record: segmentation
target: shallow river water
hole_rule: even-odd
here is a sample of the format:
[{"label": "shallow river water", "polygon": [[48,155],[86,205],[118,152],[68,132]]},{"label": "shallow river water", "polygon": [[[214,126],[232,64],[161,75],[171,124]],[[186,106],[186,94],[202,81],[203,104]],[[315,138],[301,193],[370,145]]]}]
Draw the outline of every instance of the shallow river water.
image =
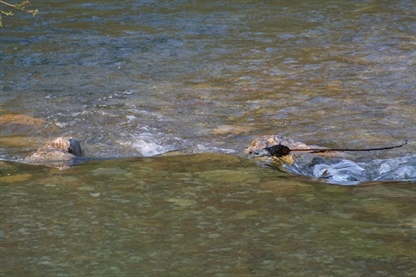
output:
[{"label": "shallow river water", "polygon": [[[63,1],[35,3],[40,12],[36,17],[21,13],[3,19],[4,28],[0,29],[0,170],[1,199],[0,252],[2,262],[0,275],[96,275],[119,276],[140,273],[144,275],[211,275],[360,276],[411,276],[416,274],[416,190],[416,145],[414,137],[416,133],[416,5],[413,0],[383,1],[312,0],[308,1],[150,1]],[[286,173],[270,168],[242,153],[256,137],[277,134],[308,144],[340,148],[365,148],[394,145],[409,140],[406,146],[391,150],[352,154],[331,169],[353,163],[364,170],[355,183],[348,179],[357,167],[329,183],[361,185],[351,187],[335,186],[314,177],[313,172],[302,164]],[[65,135],[80,139],[88,157],[98,158],[63,171],[18,162],[49,139]],[[184,155],[155,157],[160,154],[178,150]]]},{"label": "shallow river water", "polygon": [[0,161],[1,168],[11,175],[1,177],[0,212],[1,219],[0,246],[2,261],[1,276],[250,276],[414,276],[416,272],[416,221],[415,214],[416,186],[405,183],[376,183],[365,186],[337,186],[305,180],[258,166],[251,160],[229,155],[204,153],[206,154],[151,158],[127,158],[118,160],[92,161],[64,170]]}]

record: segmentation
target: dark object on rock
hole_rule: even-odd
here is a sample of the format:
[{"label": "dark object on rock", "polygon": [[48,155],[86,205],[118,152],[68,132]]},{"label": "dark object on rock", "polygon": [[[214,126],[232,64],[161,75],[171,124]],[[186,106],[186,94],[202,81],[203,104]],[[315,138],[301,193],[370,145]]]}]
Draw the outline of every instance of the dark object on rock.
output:
[{"label": "dark object on rock", "polygon": [[270,155],[277,157],[280,157],[285,156],[289,154],[290,154],[291,150],[286,146],[279,143],[278,145],[270,146],[272,147],[268,147],[264,148],[270,153]]},{"label": "dark object on rock", "polygon": [[326,149],[315,145],[307,145],[303,143],[292,140],[280,135],[273,135],[269,136],[263,136],[258,138],[254,140],[248,148],[243,151],[249,155],[258,156],[256,157],[265,156],[270,156],[270,153],[265,148],[270,147],[281,144],[290,148],[288,149],[310,149],[308,148]]}]

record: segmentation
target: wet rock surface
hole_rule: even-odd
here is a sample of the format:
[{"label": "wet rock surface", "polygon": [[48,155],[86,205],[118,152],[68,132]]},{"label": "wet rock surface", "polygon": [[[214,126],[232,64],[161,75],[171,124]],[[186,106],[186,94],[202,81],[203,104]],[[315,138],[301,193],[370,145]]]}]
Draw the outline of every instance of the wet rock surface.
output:
[{"label": "wet rock surface", "polygon": [[74,138],[70,137],[60,137],[53,140],[47,142],[34,153],[24,159],[24,162],[36,164],[41,164],[62,169],[67,168],[77,163],[77,158],[84,156],[84,152],[80,144],[80,141]]}]

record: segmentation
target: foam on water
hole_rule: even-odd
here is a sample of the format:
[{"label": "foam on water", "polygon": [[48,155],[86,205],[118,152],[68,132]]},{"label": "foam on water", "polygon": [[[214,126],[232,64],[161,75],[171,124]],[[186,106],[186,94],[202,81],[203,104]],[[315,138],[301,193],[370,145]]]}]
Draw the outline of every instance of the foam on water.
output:
[{"label": "foam on water", "polygon": [[374,168],[375,172],[374,176],[374,180],[393,180],[412,181],[416,181],[416,154],[414,154],[409,156],[383,160],[375,160],[371,163],[375,165]]},{"label": "foam on water", "polygon": [[356,162],[346,159],[331,161],[331,160],[319,158],[312,161],[307,159],[300,159],[296,161],[294,165],[285,165],[284,168],[293,173],[312,177],[325,179],[328,183],[346,185],[355,185],[363,182],[376,181],[408,181],[412,182],[416,181],[416,154],[408,156],[386,159],[379,159],[363,162]]},{"label": "foam on water", "polygon": [[234,149],[224,148],[218,147],[207,144],[201,144],[199,143],[195,145],[190,144],[184,139],[179,138],[170,136],[166,134],[160,133],[155,134],[149,133],[141,133],[132,136],[128,139],[121,141],[117,141],[120,145],[127,148],[131,148],[140,153],[141,156],[148,157],[155,156],[166,153],[172,151],[179,151],[185,154],[188,153],[205,153],[209,152],[229,154],[235,154],[238,152]]},{"label": "foam on water", "polygon": [[154,134],[147,132],[145,133],[141,133],[136,135],[132,135],[130,139],[125,140],[121,141],[118,141],[119,144],[126,147],[132,148],[140,153],[142,156],[147,157],[159,155],[170,151],[177,150],[180,143],[180,139],[176,138],[172,138],[161,133]]},{"label": "foam on water", "polygon": [[195,148],[195,151],[198,152],[212,152],[228,154],[236,154],[237,151],[232,149],[215,147],[216,146],[209,146],[201,144],[197,144]]},{"label": "foam on water", "polygon": [[319,178],[323,178],[328,179],[328,182],[348,185],[352,184],[351,185],[368,180],[368,178],[365,169],[359,165],[351,161],[347,160],[342,160],[338,162],[331,165],[323,164],[318,164],[313,167],[313,176]]}]

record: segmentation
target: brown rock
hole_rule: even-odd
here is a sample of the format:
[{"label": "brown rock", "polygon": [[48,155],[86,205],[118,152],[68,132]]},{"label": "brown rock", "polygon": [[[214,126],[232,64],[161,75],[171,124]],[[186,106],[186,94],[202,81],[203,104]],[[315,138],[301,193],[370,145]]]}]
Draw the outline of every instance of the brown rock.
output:
[{"label": "brown rock", "polygon": [[62,169],[67,168],[74,164],[75,158],[83,156],[84,154],[79,141],[77,139],[70,137],[60,137],[47,142],[33,154],[27,157],[26,157],[25,161],[29,163],[39,164],[43,164],[48,166],[55,167]]},{"label": "brown rock", "polygon": [[[248,148],[244,150],[245,153],[251,155],[258,157],[262,157],[269,156],[264,162],[271,164],[273,167],[277,167],[283,171],[287,171],[281,166],[285,164],[293,165],[295,161],[296,156],[292,153],[279,157],[271,157],[267,150],[265,148],[280,144],[289,147],[289,149],[307,149],[311,148],[318,149],[326,149],[323,147],[312,145],[307,145],[301,142],[297,142],[293,140],[285,138],[284,136],[276,135],[271,135],[269,136],[263,136],[254,140]],[[303,153],[302,151],[297,153]]]},{"label": "brown rock", "polygon": [[80,145],[80,143],[77,139],[70,137],[60,137],[50,141],[46,142],[38,151],[60,150],[64,152],[72,154],[76,156],[83,156],[83,151]]}]

